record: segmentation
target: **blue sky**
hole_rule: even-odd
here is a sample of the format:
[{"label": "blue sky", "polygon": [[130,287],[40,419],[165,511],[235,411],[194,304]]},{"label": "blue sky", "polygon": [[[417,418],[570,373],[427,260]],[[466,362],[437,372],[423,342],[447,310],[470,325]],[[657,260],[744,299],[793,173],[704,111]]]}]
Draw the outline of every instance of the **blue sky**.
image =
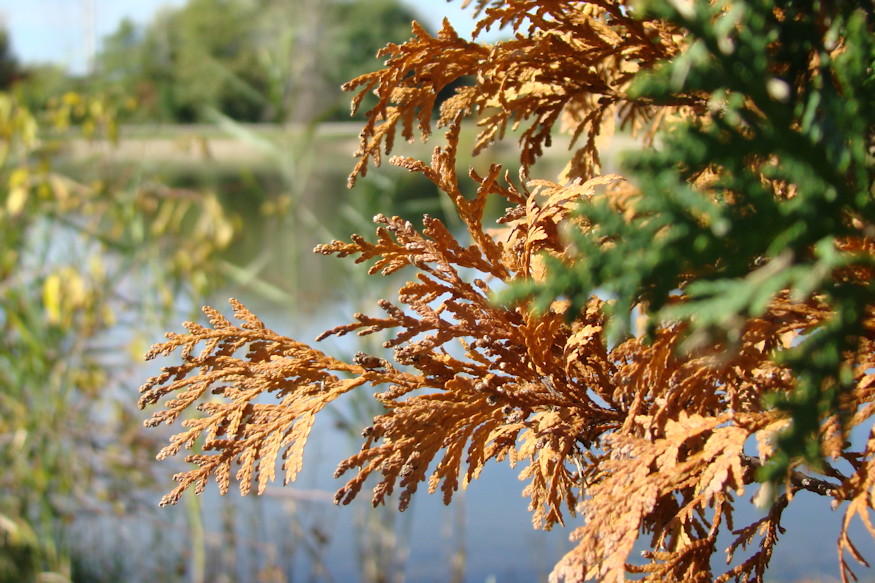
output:
[{"label": "blue sky", "polygon": [[[115,30],[122,18],[127,17],[141,23],[148,22],[153,14],[162,6],[180,6],[186,0],[0,0],[0,17],[10,31],[13,50],[20,60],[26,63],[49,62],[65,65],[72,71],[80,72],[84,70],[90,46],[89,37],[99,39]],[[461,34],[468,35],[473,25],[471,17],[472,9],[461,10],[462,0],[455,0],[449,3],[445,0],[402,0],[413,7],[432,28],[436,28],[443,16],[447,16]],[[93,28],[94,34],[87,33]]]}]

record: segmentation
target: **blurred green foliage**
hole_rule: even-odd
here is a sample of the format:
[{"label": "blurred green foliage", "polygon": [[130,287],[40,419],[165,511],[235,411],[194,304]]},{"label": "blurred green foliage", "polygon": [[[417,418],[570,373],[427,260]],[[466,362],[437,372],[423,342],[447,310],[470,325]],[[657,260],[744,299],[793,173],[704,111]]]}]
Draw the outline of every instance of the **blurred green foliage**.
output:
[{"label": "blurred green foliage", "polygon": [[354,76],[379,68],[375,53],[387,43],[408,39],[415,14],[396,0],[321,1],[307,0],[190,0],[179,8],[164,8],[145,28],[124,20],[114,33],[104,39],[93,81],[106,87],[119,86],[131,88],[140,104],[133,119],[184,123],[208,121],[210,108],[238,121],[251,122],[309,121],[315,118],[348,119],[348,98],[341,93],[340,85]]},{"label": "blurred green foliage", "polygon": [[[790,411],[793,422],[781,438],[780,451],[761,477],[780,480],[794,459],[820,465],[819,424],[836,413],[849,376],[840,366],[843,352],[860,349],[863,313],[875,307],[875,290],[871,281],[847,276],[850,268],[870,272],[873,257],[847,247],[847,242],[875,237],[872,148],[875,143],[875,6],[872,2],[822,1],[730,0],[715,3],[646,1],[636,7],[674,23],[691,40],[685,51],[655,70],[639,75],[632,91],[637,98],[658,103],[684,103],[705,96],[709,107],[661,132],[658,147],[627,156],[626,168],[643,191],[633,219],[622,217],[607,202],[584,204],[578,213],[593,229],[573,233],[574,256],[569,264],[548,258],[551,274],[542,285],[532,282],[517,285],[505,299],[532,297],[541,310],[562,296],[580,308],[594,292],[609,298],[614,342],[628,333],[633,308],[648,310],[653,324],[684,320],[690,328],[690,347],[700,341],[723,342],[731,349],[749,318],[760,315],[775,295],[786,289],[797,299],[822,298],[834,314],[826,324],[815,328],[785,357],[798,379],[793,394],[773,397],[772,405]],[[691,186],[696,176],[713,175],[705,190]]]},{"label": "blurred green foliage", "polygon": [[175,190],[141,180],[80,182],[53,170],[55,153],[87,139],[111,144],[115,134],[115,107],[108,101],[70,93],[52,101],[52,108],[33,113],[7,93],[0,94],[0,380],[0,556],[0,581],[31,581],[45,571],[67,578],[71,577],[69,527],[82,513],[125,511],[134,485],[148,482],[147,462],[151,451],[121,390],[123,369],[141,353],[143,341],[121,332],[118,324],[136,323],[144,332],[178,310],[179,302],[205,292],[211,286],[213,256],[230,243],[235,231],[212,194]]}]

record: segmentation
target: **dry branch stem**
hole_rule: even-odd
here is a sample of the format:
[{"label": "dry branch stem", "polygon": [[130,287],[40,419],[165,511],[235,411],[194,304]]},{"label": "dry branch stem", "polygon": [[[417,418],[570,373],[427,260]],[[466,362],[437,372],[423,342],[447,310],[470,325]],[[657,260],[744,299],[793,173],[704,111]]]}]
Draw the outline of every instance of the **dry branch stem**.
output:
[{"label": "dry branch stem", "polygon": [[[794,471],[789,475],[790,495],[799,490],[804,490],[824,496],[832,496],[839,486],[831,483],[825,480],[811,477],[798,471]],[[759,457],[747,455],[746,454],[741,456],[743,462],[749,467],[754,470],[759,469],[763,464]]]}]

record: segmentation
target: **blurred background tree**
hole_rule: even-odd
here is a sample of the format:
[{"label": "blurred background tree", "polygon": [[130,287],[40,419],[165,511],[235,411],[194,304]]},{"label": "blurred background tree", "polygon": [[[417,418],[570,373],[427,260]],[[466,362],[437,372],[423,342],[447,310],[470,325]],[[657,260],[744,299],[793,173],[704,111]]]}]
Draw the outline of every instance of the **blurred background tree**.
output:
[{"label": "blurred background tree", "polygon": [[192,0],[178,8],[166,8],[143,28],[128,20],[122,21],[116,31],[104,39],[97,61],[97,78],[104,84],[133,88],[140,103],[136,119],[183,123],[210,121],[208,110],[216,110],[235,120],[246,122],[280,122],[319,119],[349,119],[348,99],[341,92],[340,85],[347,80],[377,67],[376,53],[387,42],[401,42],[409,36],[411,23],[418,15],[396,0],[377,0],[316,2],[309,0]]},{"label": "blurred background tree", "polygon": [[8,31],[4,29],[0,29],[0,91],[5,91],[9,89],[22,73],[17,57],[13,54],[10,42]]}]

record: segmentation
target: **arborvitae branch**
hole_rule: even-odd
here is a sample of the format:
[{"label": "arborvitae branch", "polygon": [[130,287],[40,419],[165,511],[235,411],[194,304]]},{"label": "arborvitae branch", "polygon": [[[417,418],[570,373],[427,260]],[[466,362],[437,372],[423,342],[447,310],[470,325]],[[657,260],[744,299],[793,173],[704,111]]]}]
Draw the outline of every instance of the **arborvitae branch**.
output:
[{"label": "arborvitae branch", "polygon": [[[461,39],[447,23],[435,38],[416,25],[410,42],[385,48],[386,69],[353,80],[347,88],[375,93],[351,182],[393,147],[395,134],[429,136],[437,92],[463,77],[472,79],[442,106],[437,123],[449,130],[429,163],[397,156],[391,162],[428,178],[449,198],[466,230],[460,236],[431,216],[417,224],[379,213],[375,237],[319,245],[316,252],[372,263],[368,273],[388,275],[410,267],[417,273],[390,299],[378,301],[381,315],[362,314],[320,336],[392,332],[384,354],[360,354],[350,365],[272,331],[236,302],[237,326],[209,309],[210,328],[192,323],[149,351],[149,358],[180,351],[182,364],[166,368],[143,387],[142,406],[165,401],[147,424],[174,423],[185,410],[198,409],[160,455],[202,449],[187,458],[198,466],[175,477],[181,484],[163,500],[175,503],[183,489],[216,480],[224,493],[236,477],[243,492],[271,481],[281,456],[286,481],[295,479],[314,416],[346,392],[379,386],[376,398],[386,409],[363,431],[363,449],[338,465],[337,476],[350,475],[335,501],[347,504],[375,476],[374,504],[384,503],[397,490],[401,510],[423,482],[447,502],[494,460],[521,463],[534,524],[545,529],[580,511],[586,521],[572,535],[579,544],[557,564],[550,581],[620,581],[631,571],[645,581],[763,581],[792,492],[804,489],[845,503],[839,547],[843,579],[852,577],[844,553],[866,563],[847,533],[854,517],[871,529],[875,434],[856,452],[845,437],[875,414],[875,316],[871,296],[875,232],[867,145],[872,134],[873,9],[856,3],[814,3],[812,10],[766,0],[685,3],[648,1],[653,13],[619,0],[565,1],[494,0],[477,2],[482,17],[477,30],[507,25],[517,36],[490,46]],[[521,188],[502,182],[500,166],[470,177],[477,189],[474,199],[463,197],[456,170],[460,125],[469,116],[479,119],[478,151],[519,126],[522,175],[526,177],[556,131],[565,129],[582,142],[558,181],[527,180]],[[670,118],[674,129],[631,163],[637,179],[599,175],[599,142],[614,121],[650,136]],[[786,490],[756,523],[736,529],[733,514],[766,467]],[[734,533],[724,573],[713,572],[720,533]],[[488,225],[483,212],[489,196],[499,196],[508,209],[495,225]],[[646,534],[645,565],[629,565],[629,555]],[[500,305],[491,298],[510,287],[513,300]],[[805,474],[796,469],[802,456],[810,462]],[[830,464],[848,464],[846,475]]]}]

